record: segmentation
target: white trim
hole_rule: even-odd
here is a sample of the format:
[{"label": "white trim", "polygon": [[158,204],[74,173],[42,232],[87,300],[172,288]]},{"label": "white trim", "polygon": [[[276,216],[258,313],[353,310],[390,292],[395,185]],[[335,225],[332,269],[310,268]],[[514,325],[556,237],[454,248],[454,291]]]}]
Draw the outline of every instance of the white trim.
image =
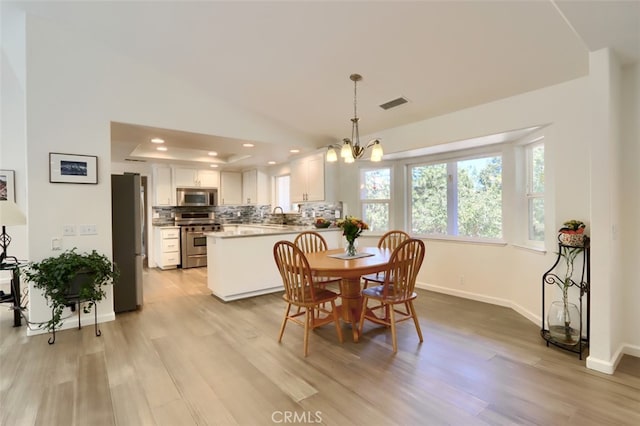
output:
[{"label": "white trim", "polygon": [[420,283],[416,282],[416,287],[422,289],[464,298],[500,306],[508,307],[512,309],[535,324],[540,325],[541,323],[541,317],[527,310],[526,309],[510,300],[502,298],[494,297],[460,290],[424,283]]},{"label": "white trim", "polygon": [[[62,320],[62,326],[56,329],[56,333],[60,331],[74,328],[77,329],[78,325],[78,320],[77,312]],[[94,325],[94,313],[92,312],[89,314],[81,314],[81,321],[82,327]],[[97,318],[98,324],[116,320],[114,311],[106,314],[99,314]],[[27,328],[27,336],[32,336],[49,333],[49,331],[43,328]],[[91,309],[95,309],[95,305],[94,307]]]},{"label": "white trim", "polygon": [[[519,314],[528,319],[535,324],[541,325],[541,317],[529,311],[510,300],[496,297],[487,296],[475,293],[424,283],[416,283],[416,287],[422,289],[478,301],[482,302],[511,308]],[[610,360],[597,359],[592,356],[588,356],[586,360],[586,367],[593,370],[608,374],[613,374],[623,356],[626,355],[640,357],[640,346],[628,344],[622,344]]]},{"label": "white trim", "polygon": [[511,244],[512,247],[519,249],[536,253],[541,254],[545,254],[548,252],[547,251],[546,247],[539,247],[520,244]]},{"label": "white trim", "polygon": [[622,358],[624,354],[639,357],[640,357],[640,347],[629,344],[622,344],[610,360],[606,360],[598,359],[592,356],[587,357],[586,362],[586,367],[606,374],[613,374]]}]

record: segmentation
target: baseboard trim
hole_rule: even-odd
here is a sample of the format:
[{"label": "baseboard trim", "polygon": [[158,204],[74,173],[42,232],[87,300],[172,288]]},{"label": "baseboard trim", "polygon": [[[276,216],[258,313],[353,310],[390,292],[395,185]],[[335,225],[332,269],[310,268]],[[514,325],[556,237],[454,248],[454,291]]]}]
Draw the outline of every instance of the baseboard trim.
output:
[{"label": "baseboard trim", "polygon": [[[440,293],[482,302],[511,308],[537,325],[541,325],[541,316],[534,314],[521,306],[507,299],[493,297],[455,289],[417,282],[415,287]],[[592,356],[588,356],[586,360],[586,367],[606,374],[613,374],[623,356],[628,355],[640,358],[640,347],[629,344],[622,344],[610,360],[604,360],[596,358]]]},{"label": "baseboard trim", "polygon": [[[77,314],[64,319],[60,328],[56,328],[56,332],[69,329],[78,328],[78,323]],[[99,314],[97,319],[98,324],[116,320],[114,312],[104,314]],[[81,323],[83,328],[87,326],[94,326],[94,317],[93,313],[81,316]],[[38,328],[30,329],[32,328],[27,328],[27,336],[32,336],[50,333],[47,330]]]},{"label": "baseboard trim", "polygon": [[640,358],[640,347],[629,344],[622,344],[610,360],[604,360],[596,358],[592,356],[587,357],[586,362],[586,367],[607,374],[613,374],[622,358],[625,355],[635,356]]},{"label": "baseboard trim", "polygon": [[507,299],[483,295],[466,291],[417,282],[415,287],[427,290],[450,295],[500,306],[508,307],[514,310],[535,324],[540,325],[541,323],[541,317],[532,313],[513,301]]}]

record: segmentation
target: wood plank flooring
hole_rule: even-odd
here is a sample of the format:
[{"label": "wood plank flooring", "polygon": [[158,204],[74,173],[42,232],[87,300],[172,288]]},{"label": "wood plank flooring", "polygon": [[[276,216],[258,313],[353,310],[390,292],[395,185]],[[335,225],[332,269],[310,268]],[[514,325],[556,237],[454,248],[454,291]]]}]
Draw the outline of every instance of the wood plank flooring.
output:
[{"label": "wood plank flooring", "polygon": [[390,331],[367,323],[360,343],[351,342],[349,326],[344,324],[345,342],[340,345],[332,324],[314,331],[310,339],[310,355],[302,357],[302,328],[289,323],[281,344],[276,343],[285,305],[278,294],[225,303],[211,296],[206,286],[206,268],[170,271],[144,270],[145,302],[142,310],[116,315],[116,321],[101,324],[102,337],[96,337],[92,326],[59,332],[55,345],[47,345],[47,335],[25,337],[25,328],[12,328],[12,313],[3,308],[0,314],[0,424],[5,425],[255,425],[319,423],[333,425],[640,425],[640,359],[626,356],[613,376],[586,369],[576,355],[547,347],[539,336],[539,328],[510,309],[420,290],[416,304],[425,341],[420,345],[411,321],[398,325],[398,355],[392,355]]}]

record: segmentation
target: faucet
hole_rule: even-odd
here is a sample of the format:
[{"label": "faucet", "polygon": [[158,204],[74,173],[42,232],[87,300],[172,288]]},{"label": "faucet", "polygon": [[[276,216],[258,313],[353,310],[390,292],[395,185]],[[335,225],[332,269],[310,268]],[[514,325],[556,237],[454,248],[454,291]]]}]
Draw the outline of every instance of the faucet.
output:
[{"label": "faucet", "polygon": [[281,224],[284,225],[286,224],[286,217],[284,213],[283,208],[279,206],[275,206],[273,210],[273,214],[276,214],[276,210],[279,209],[280,209],[281,215],[282,215]]}]

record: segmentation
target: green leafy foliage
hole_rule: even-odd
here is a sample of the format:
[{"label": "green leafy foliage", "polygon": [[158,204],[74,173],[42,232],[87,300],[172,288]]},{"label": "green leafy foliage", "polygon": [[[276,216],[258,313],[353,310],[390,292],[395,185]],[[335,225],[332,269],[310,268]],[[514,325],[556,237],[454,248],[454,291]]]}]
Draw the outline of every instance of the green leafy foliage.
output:
[{"label": "green leafy foliage", "polygon": [[84,312],[88,313],[96,302],[102,300],[106,294],[103,287],[118,280],[119,272],[116,265],[105,256],[98,253],[94,250],[90,253],[78,254],[75,248],[64,252],[56,257],[50,257],[38,262],[31,262],[23,271],[25,278],[33,284],[35,288],[41,289],[53,310],[52,319],[43,325],[48,331],[61,325],[62,314],[64,309],[69,303],[70,298],[88,301],[84,306]]}]

